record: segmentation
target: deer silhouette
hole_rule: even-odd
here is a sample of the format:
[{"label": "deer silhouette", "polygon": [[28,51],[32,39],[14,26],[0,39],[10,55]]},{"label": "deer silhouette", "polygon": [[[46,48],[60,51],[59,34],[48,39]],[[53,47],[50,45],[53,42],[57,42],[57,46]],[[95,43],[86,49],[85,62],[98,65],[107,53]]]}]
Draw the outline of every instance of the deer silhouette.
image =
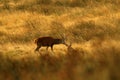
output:
[{"label": "deer silhouette", "polygon": [[37,44],[37,46],[35,50],[35,51],[39,51],[39,50],[43,45],[43,47],[46,46],[47,48],[46,49],[48,50],[48,47],[51,47],[52,52],[53,50],[53,46],[56,44],[62,44],[66,45],[65,40],[64,38],[58,39],[60,38],[47,37],[40,37],[36,39],[35,40],[35,44]]}]

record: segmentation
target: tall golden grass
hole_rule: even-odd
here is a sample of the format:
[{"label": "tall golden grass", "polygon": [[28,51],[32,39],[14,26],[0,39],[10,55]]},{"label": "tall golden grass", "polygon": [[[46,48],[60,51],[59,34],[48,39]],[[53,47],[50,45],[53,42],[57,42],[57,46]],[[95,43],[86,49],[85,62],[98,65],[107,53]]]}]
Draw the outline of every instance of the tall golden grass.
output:
[{"label": "tall golden grass", "polygon": [[[0,80],[40,80],[38,79],[45,80],[120,80],[120,36],[120,13],[119,6],[120,0],[85,0],[87,1],[81,0],[1,0],[0,3]],[[36,47],[33,40],[41,36],[50,36],[60,38],[64,35],[65,36],[67,44],[73,44],[68,46],[60,45],[55,45],[53,53],[49,48],[48,52],[43,46],[39,52],[35,53],[34,50]]]}]

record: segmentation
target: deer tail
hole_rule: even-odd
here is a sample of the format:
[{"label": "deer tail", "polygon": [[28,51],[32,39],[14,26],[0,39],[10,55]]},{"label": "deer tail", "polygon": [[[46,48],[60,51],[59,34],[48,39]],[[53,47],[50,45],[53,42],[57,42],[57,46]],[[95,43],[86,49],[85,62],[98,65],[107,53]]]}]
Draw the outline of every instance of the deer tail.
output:
[{"label": "deer tail", "polygon": [[35,38],[34,43],[37,43],[38,39],[36,39]]}]

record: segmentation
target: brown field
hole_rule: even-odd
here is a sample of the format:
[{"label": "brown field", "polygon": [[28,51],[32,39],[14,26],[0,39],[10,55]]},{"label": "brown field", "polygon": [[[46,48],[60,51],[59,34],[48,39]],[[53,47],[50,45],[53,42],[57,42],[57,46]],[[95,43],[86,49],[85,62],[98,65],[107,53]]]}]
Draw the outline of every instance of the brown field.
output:
[{"label": "brown field", "polygon": [[[120,0],[0,0],[0,80],[120,80]],[[67,46],[60,44],[54,46],[54,50],[53,53],[49,47],[48,51],[44,46],[38,52],[34,52],[36,45],[34,42],[35,39],[39,37],[43,37],[46,36],[50,36],[56,38],[62,38],[64,35],[67,44],[72,44],[71,46]]]}]

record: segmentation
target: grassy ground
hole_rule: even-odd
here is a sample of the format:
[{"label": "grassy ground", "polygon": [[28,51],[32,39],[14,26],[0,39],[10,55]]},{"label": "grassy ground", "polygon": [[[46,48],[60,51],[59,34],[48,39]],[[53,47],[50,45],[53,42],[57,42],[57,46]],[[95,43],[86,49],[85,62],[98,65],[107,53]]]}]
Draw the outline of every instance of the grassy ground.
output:
[{"label": "grassy ground", "polygon": [[[86,1],[82,0],[1,0],[0,3],[0,80],[120,80],[120,36],[120,0],[87,0]],[[42,36],[51,36],[57,38],[61,38],[64,34],[66,39],[67,44],[72,43],[72,45],[68,47],[62,44],[54,46],[54,53],[49,48],[48,52],[43,46],[40,50],[40,52],[34,52],[36,45],[34,42],[35,39]]]}]

